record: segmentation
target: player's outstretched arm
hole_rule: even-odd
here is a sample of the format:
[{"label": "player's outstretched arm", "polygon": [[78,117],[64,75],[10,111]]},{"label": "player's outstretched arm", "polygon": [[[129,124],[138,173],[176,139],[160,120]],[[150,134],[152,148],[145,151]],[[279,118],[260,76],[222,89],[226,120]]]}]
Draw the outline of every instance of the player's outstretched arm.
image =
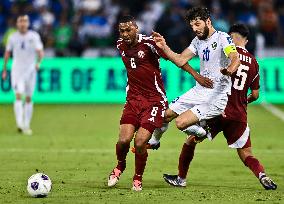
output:
[{"label": "player's outstretched arm", "polygon": [[238,68],[239,67],[241,63],[240,61],[238,52],[230,52],[228,56],[231,61],[230,65],[226,68],[221,68],[221,70],[220,70],[223,75],[231,76]]},{"label": "player's outstretched arm", "polygon": [[4,57],[4,61],[2,73],[2,78],[4,81],[7,77],[7,63],[11,55],[11,52],[9,51],[5,51]]},{"label": "player's outstretched arm", "polygon": [[191,74],[198,83],[203,86],[207,88],[213,88],[213,81],[210,79],[206,77],[204,77],[197,72],[187,63],[185,65],[180,68]]},{"label": "player's outstretched arm", "polygon": [[163,50],[163,52],[167,55],[168,59],[178,66],[181,67],[187,63],[194,55],[189,49],[185,49],[181,54],[176,53],[173,51],[171,49],[166,43],[165,39],[164,38],[161,34],[158,33],[153,31],[152,34],[152,36],[156,44],[159,48]]}]

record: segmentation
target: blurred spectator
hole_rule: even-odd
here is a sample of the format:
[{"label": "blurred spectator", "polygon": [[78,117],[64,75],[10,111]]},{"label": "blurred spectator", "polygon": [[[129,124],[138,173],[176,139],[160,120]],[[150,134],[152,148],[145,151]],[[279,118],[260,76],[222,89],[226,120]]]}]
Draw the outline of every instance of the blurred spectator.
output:
[{"label": "blurred spectator", "polygon": [[263,35],[264,35],[265,41],[265,45],[268,46],[272,46],[276,45],[277,36],[278,28],[278,16],[273,6],[272,1],[266,0],[264,1],[262,1],[259,5],[259,12],[260,26],[260,30]]},{"label": "blurred spectator", "polygon": [[54,33],[54,38],[55,44],[54,44],[56,51],[56,55],[59,56],[67,56],[68,54],[68,48],[72,34],[72,30],[70,26],[67,22],[67,18],[65,14],[63,14],[60,19],[59,25],[55,28]]},{"label": "blurred spectator", "polygon": [[242,22],[248,24],[253,35],[250,36],[248,48],[251,52],[255,50],[256,35],[260,39],[264,39],[266,47],[284,46],[284,0],[278,0],[202,0],[198,1],[194,0],[1,0],[0,9],[0,38],[1,42],[0,53],[3,53],[5,43],[10,33],[15,31],[15,26],[14,22],[17,16],[21,13],[26,13],[30,16],[31,24],[31,28],[38,31],[50,56],[87,56],[91,57],[100,56],[108,56],[117,55],[115,44],[117,37],[118,39],[117,23],[120,16],[129,14],[134,16],[137,20],[141,33],[150,35],[153,29],[163,34],[171,47],[176,51],[181,51],[188,45],[194,36],[190,28],[185,22],[183,16],[187,9],[198,5],[207,7],[211,10],[213,25],[219,30],[227,32],[230,25],[236,22]]}]

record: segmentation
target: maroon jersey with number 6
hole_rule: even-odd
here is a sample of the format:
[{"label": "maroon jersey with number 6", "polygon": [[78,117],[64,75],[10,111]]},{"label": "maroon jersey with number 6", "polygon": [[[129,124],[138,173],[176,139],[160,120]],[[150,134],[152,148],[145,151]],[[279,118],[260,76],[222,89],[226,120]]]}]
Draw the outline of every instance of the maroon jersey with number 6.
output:
[{"label": "maroon jersey with number 6", "polygon": [[166,56],[161,49],[157,47],[153,39],[139,34],[138,39],[138,43],[133,47],[129,47],[121,38],[117,42],[117,47],[127,71],[128,82],[127,83],[127,99],[120,122],[120,124],[133,124],[137,129],[141,127],[148,130],[149,132],[153,133],[154,129],[162,126],[165,110],[168,104],[162,79],[159,58],[161,57],[166,58]]},{"label": "maroon jersey with number 6", "polygon": [[122,58],[124,64],[127,70],[128,83],[127,84],[127,100],[134,98],[138,95],[141,95],[150,99],[155,100],[165,100],[166,96],[161,74],[159,59],[161,57],[166,58],[166,56],[161,49],[157,47],[152,37],[147,37],[139,33],[138,39],[138,43],[133,47],[130,48],[121,38],[117,42],[117,47]]},{"label": "maroon jersey with number 6", "polygon": [[241,64],[236,72],[232,76],[232,83],[231,94],[228,98],[228,102],[225,111],[226,119],[242,122],[247,122],[247,94],[249,89],[254,90],[259,89],[259,67],[257,62],[254,56],[248,52],[245,48],[237,47],[237,49],[240,58]]}]

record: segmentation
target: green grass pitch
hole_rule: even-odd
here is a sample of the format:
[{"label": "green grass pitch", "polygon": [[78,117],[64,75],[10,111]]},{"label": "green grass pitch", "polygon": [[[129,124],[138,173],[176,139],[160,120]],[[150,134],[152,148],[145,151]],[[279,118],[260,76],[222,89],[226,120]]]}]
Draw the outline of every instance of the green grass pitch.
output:
[{"label": "green grass pitch", "polygon": [[[132,192],[131,190],[134,167],[134,155],[129,152],[127,160],[127,168],[116,188],[109,189],[106,185],[108,175],[116,163],[115,154],[115,144],[118,136],[119,120],[123,105],[36,105],[32,125],[34,134],[30,136],[19,135],[16,131],[12,105],[0,105],[0,203],[73,203],[205,203],[284,203],[284,123],[272,115],[260,106],[249,106],[249,117],[254,154],[264,165],[267,173],[274,179],[278,186],[277,191],[265,191],[251,172],[242,164],[234,150],[228,148],[222,135],[218,136],[213,142],[205,141],[197,146],[195,157],[190,168],[186,188],[174,188],[165,183],[162,177],[162,173],[177,173],[178,158],[184,139],[185,135],[177,130],[173,124],[164,136],[159,150],[150,152],[144,177],[142,192]],[[45,173],[51,177],[53,184],[53,190],[47,198],[38,199],[29,197],[26,191],[27,178],[38,170]],[[283,106],[279,107],[284,110]]]}]

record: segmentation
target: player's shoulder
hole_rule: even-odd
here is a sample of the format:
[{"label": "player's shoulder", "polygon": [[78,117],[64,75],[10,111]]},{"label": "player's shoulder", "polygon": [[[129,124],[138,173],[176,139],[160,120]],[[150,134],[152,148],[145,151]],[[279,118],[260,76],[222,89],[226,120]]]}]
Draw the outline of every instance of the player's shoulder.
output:
[{"label": "player's shoulder", "polygon": [[138,41],[144,43],[154,43],[155,42],[153,37],[152,36],[148,36],[141,34],[139,34],[138,37]]},{"label": "player's shoulder", "polygon": [[245,48],[238,46],[236,46],[236,48],[239,54],[241,54],[247,56],[251,58],[255,61],[256,61],[256,60],[255,56],[251,53]]},{"label": "player's shoulder", "polygon": [[28,32],[28,36],[29,35],[33,37],[37,37],[36,38],[40,37],[39,33],[37,33],[37,32],[33,30],[29,30]]},{"label": "player's shoulder", "polygon": [[197,36],[192,39],[192,43],[196,43],[202,41],[200,40],[199,39]]},{"label": "player's shoulder", "polygon": [[216,31],[216,32],[219,36],[230,37],[228,33],[221,31]]},{"label": "player's shoulder", "polygon": [[156,44],[153,37],[152,36],[148,36],[141,34],[139,34],[138,37],[138,43],[146,45],[152,49],[154,47],[155,47]]},{"label": "player's shoulder", "polygon": [[191,42],[191,45],[196,46],[200,45],[201,41],[202,40],[199,40],[197,36],[193,38]]},{"label": "player's shoulder", "polygon": [[228,41],[230,45],[232,43],[233,43],[232,39],[228,33],[221,31],[216,31],[216,38],[222,39],[220,40],[223,41]]},{"label": "player's shoulder", "polygon": [[14,31],[16,32],[11,33],[8,38],[11,39],[17,38],[19,36],[19,32],[18,31]]},{"label": "player's shoulder", "polygon": [[121,49],[124,43],[123,39],[121,38],[119,38],[116,43],[117,47],[117,49]]}]

